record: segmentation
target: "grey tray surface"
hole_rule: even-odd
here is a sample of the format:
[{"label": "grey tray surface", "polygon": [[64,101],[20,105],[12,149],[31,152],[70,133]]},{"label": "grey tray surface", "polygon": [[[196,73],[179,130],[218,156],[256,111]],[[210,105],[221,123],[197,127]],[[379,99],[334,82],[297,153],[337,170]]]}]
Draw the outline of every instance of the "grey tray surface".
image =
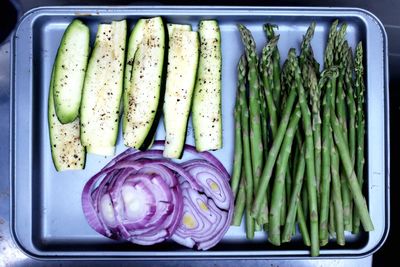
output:
[{"label": "grey tray surface", "polygon": [[[88,154],[86,168],[82,171],[56,173],[51,160],[47,123],[47,100],[50,72],[61,37],[67,25],[73,18],[78,17],[90,26],[94,38],[98,23],[126,18],[132,27],[138,18],[160,15],[168,22],[190,23],[195,29],[200,18],[218,18],[221,27],[223,58],[223,106],[224,148],[214,153],[230,171],[233,152],[233,121],[232,112],[235,95],[236,67],[242,48],[236,24],[242,22],[251,29],[260,48],[265,42],[261,24],[268,22],[278,24],[281,37],[279,45],[283,59],[290,47],[298,48],[302,37],[311,21],[317,21],[317,26],[313,45],[318,61],[322,62],[324,46],[329,25],[336,18],[348,23],[348,38],[350,45],[354,47],[357,41],[362,40],[366,51],[368,156],[367,161],[368,176],[366,190],[367,200],[375,227],[375,231],[354,236],[348,235],[348,241],[344,249],[332,243],[321,251],[322,257],[361,257],[371,254],[384,242],[389,229],[388,176],[388,128],[387,99],[388,95],[387,48],[386,34],[381,24],[371,13],[358,9],[318,8],[274,8],[174,7],[145,6],[141,7],[87,7],[41,8],[30,11],[21,19],[12,41],[11,152],[12,218],[11,225],[13,237],[19,246],[30,256],[40,258],[138,258],[143,259],[186,258],[270,258],[274,257],[303,258],[310,255],[299,237],[291,243],[278,248],[269,245],[264,234],[258,232],[254,241],[246,240],[243,228],[231,227],[222,241],[214,249],[204,252],[194,251],[169,242],[149,247],[137,246],[129,243],[112,241],[99,235],[89,227],[81,211],[80,197],[84,182],[111,159]],[[120,136],[117,147],[117,154],[125,149]],[[163,139],[163,126],[160,122],[157,139]],[[193,143],[191,131],[189,125],[188,142]]]}]

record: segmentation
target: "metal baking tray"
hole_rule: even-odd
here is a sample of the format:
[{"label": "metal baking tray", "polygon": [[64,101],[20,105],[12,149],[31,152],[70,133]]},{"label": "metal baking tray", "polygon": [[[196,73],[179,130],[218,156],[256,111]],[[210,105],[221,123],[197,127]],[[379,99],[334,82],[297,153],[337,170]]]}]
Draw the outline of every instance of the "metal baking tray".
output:
[{"label": "metal baking tray", "polygon": [[[316,20],[317,26],[312,44],[317,60],[322,62],[329,27],[332,21],[337,18],[348,24],[347,37],[352,48],[360,40],[364,42],[367,92],[367,176],[365,191],[375,231],[352,236],[348,233],[346,246],[341,247],[332,242],[321,250],[321,257],[363,257],[376,251],[384,242],[389,230],[389,141],[387,36],[381,22],[373,15],[365,10],[344,8],[278,8],[256,7],[196,7],[126,6],[122,7],[51,7],[32,9],[21,18],[12,40],[11,137],[11,183],[12,187],[11,224],[13,238],[20,248],[29,256],[42,259],[61,258],[72,258],[87,259],[96,258],[111,259],[130,258],[134,259],[243,258],[309,258],[309,249],[304,246],[300,237],[279,247],[275,247],[268,243],[264,233],[258,232],[252,241],[246,239],[244,227],[231,227],[221,242],[209,251],[197,251],[185,248],[173,242],[166,242],[152,246],[140,246],[125,242],[118,242],[103,237],[90,228],[83,215],[80,202],[81,191],[86,181],[111,159],[88,154],[85,170],[56,173],[51,159],[47,120],[47,97],[52,66],[62,34],[72,19],[78,17],[90,26],[93,40],[99,23],[127,19],[131,28],[140,17],[162,16],[167,22],[191,24],[195,30],[200,19],[218,19],[221,28],[223,61],[222,79],[223,143],[223,149],[213,152],[230,171],[232,167],[233,151],[233,109],[236,86],[236,65],[243,50],[236,24],[243,23],[253,32],[259,50],[266,42],[261,25],[267,22],[279,25],[279,48],[284,60],[290,47],[299,47],[303,35],[311,22]],[[163,138],[163,126],[161,122],[156,135],[157,140]],[[120,136],[118,140],[117,153],[124,151],[124,146]],[[190,124],[187,142],[194,143]]]}]

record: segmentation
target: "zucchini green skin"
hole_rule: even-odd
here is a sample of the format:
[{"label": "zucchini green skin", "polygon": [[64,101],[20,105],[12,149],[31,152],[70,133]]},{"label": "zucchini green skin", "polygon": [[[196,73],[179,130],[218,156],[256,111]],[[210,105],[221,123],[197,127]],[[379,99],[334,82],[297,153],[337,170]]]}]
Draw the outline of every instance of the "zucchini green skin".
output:
[{"label": "zucchini green skin", "polygon": [[62,38],[55,62],[54,85],[53,91],[56,115],[61,123],[69,123],[75,120],[79,115],[82,91],[85,75],[89,53],[89,47],[90,35],[89,28],[79,20],[75,19],[67,28]]},{"label": "zucchini green skin", "polygon": [[48,121],[52,160],[57,171],[74,170],[80,170],[84,168],[85,164],[85,149],[81,143],[80,138],[80,127],[79,118],[75,119],[72,123],[63,124],[59,121],[56,115],[55,110],[53,94],[54,82],[54,68],[53,68],[50,85],[48,100]]},{"label": "zucchini green skin", "polygon": [[138,20],[129,37],[127,50],[125,70],[124,77],[124,96],[123,100],[124,104],[128,102],[127,99],[127,95],[130,90],[133,65],[136,51],[137,51],[139,45],[142,41],[144,36],[145,24],[145,19],[141,19],[139,20]]},{"label": "zucchini green skin", "polygon": [[168,61],[166,87],[163,110],[164,114],[165,138],[165,143],[163,155],[170,158],[180,158],[182,153],[186,137],[187,126],[195,83],[199,54],[199,40],[197,32],[190,31],[190,25],[168,25],[169,39]]},{"label": "zucchini green skin", "polygon": [[88,66],[85,79],[80,112],[81,128],[81,139],[82,143],[86,148],[88,153],[92,153],[107,156],[114,155],[119,126],[120,110],[120,105],[123,89],[123,80],[125,57],[127,27],[126,20],[110,23],[108,24],[99,24],[93,51],[89,60]]},{"label": "zucchini green skin", "polygon": [[[128,60],[126,65],[125,80],[124,106],[123,125],[123,130],[124,144],[127,146],[140,149],[148,136],[152,137],[151,132],[152,127],[156,120],[156,115],[159,105],[161,90],[162,74],[164,61],[165,43],[165,33],[163,20],[159,17],[148,19],[143,19],[139,21],[133,30],[128,45]],[[131,68],[130,76],[128,78],[129,72],[129,68]],[[134,55],[132,60],[131,55]]]},{"label": "zucchini green skin", "polygon": [[198,151],[216,150],[222,148],[222,122],[221,99],[221,72],[222,66],[221,37],[218,22],[214,20],[204,20],[199,23],[200,47],[200,55],[192,108],[192,119],[195,138],[195,144]]}]

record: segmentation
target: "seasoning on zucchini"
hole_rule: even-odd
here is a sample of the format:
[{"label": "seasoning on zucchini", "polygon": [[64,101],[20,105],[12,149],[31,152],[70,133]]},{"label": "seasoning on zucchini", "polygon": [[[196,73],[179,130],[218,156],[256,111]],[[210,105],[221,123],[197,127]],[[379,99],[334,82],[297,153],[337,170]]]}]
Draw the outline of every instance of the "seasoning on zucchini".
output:
[{"label": "seasoning on zucchini", "polygon": [[204,20],[199,23],[200,47],[200,52],[199,63],[193,100],[192,117],[195,139],[196,148],[198,151],[215,150],[222,148],[222,123],[221,100],[221,69],[222,65],[221,44],[221,40],[218,22],[214,20]]},{"label": "seasoning on zucchini", "polygon": [[102,155],[113,155],[118,134],[120,103],[123,88],[123,71],[124,65],[127,27],[126,20],[99,25],[93,51],[89,61],[85,79],[81,105],[81,136],[82,144],[86,147],[87,152]]},{"label": "seasoning on zucchini", "polygon": [[61,41],[55,61],[54,84],[53,92],[54,96],[55,110],[57,117],[62,124],[73,122],[79,115],[79,111],[81,100],[82,89],[84,81],[88,58],[89,50],[89,43],[90,35],[89,28],[79,20],[75,19],[67,28]]},{"label": "seasoning on zucchini", "polygon": [[171,158],[179,158],[182,153],[186,137],[187,125],[195,82],[198,63],[199,51],[199,41],[197,32],[191,31],[191,25],[186,25],[168,24],[169,42],[168,61],[166,85],[166,89],[163,109],[164,113],[165,138],[166,138],[163,156]]},{"label": "seasoning on zucchini", "polygon": [[147,137],[151,140],[153,135],[151,131],[157,123],[156,116],[160,98],[163,64],[164,60],[165,40],[164,24],[160,16],[149,19],[142,19],[138,21],[130,36],[129,40],[125,76],[124,108],[123,125],[123,135],[125,145],[139,149],[144,145]]},{"label": "seasoning on zucchini", "polygon": [[85,149],[82,145],[79,137],[80,133],[79,117],[70,123],[62,124],[58,119],[55,112],[53,93],[54,87],[54,66],[51,77],[48,101],[48,118],[51,152],[54,165],[57,171],[72,170],[79,170],[84,168],[85,160]]}]

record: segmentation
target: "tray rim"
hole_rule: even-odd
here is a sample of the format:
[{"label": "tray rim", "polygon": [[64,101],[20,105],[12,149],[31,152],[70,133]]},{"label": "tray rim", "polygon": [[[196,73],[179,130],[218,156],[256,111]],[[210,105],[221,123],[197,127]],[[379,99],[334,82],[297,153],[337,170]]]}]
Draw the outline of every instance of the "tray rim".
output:
[{"label": "tray rim", "polygon": [[[197,5],[193,6],[175,5],[90,5],[86,6],[76,5],[70,6],[45,6],[32,8],[23,14],[19,19],[11,36],[10,67],[10,151],[10,204],[10,230],[12,239],[19,249],[25,254],[33,259],[42,260],[57,260],[61,259],[76,260],[97,260],[101,259],[124,260],[128,259],[135,260],[168,260],[231,259],[297,259],[301,260],[308,259],[324,259],[341,258],[354,259],[368,257],[380,249],[385,242],[390,232],[390,130],[389,91],[388,40],[386,31],[383,24],[378,17],[366,9],[355,7],[323,7],[315,6],[311,7],[303,6],[299,7],[271,6],[203,6]],[[366,16],[370,17],[378,26],[382,35],[383,45],[383,72],[384,100],[383,115],[385,119],[383,133],[385,147],[384,160],[385,180],[383,183],[385,186],[384,195],[387,209],[385,211],[385,229],[379,241],[369,250],[359,254],[332,254],[322,255],[315,258],[308,255],[251,255],[247,256],[237,255],[231,255],[227,256],[220,252],[204,255],[200,254],[193,256],[182,256],[178,255],[170,256],[159,255],[155,256],[119,255],[102,256],[96,255],[79,256],[71,255],[45,255],[33,252],[27,248],[20,242],[16,228],[15,203],[15,184],[14,180],[16,155],[15,151],[15,97],[14,93],[15,89],[15,43],[20,26],[31,16],[37,13],[41,13],[59,11],[75,12],[75,16],[79,17],[94,16],[103,16],[99,11],[107,13],[114,9],[119,9],[126,13],[130,10],[159,10],[163,11],[174,10],[185,10],[190,9],[194,11],[247,11],[254,15],[254,12],[261,12],[256,15],[262,15],[262,12],[279,11],[283,12],[288,11],[297,12],[308,11],[337,12],[344,11],[348,12],[364,21]],[[325,14],[322,16],[332,16],[332,14]],[[75,10],[82,10],[85,12],[80,12]]]}]

